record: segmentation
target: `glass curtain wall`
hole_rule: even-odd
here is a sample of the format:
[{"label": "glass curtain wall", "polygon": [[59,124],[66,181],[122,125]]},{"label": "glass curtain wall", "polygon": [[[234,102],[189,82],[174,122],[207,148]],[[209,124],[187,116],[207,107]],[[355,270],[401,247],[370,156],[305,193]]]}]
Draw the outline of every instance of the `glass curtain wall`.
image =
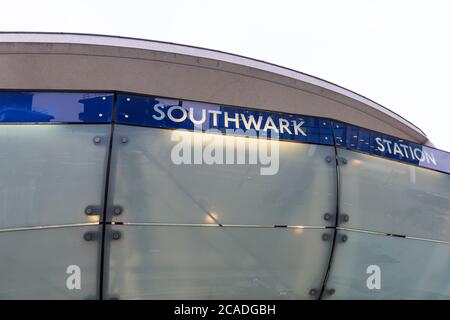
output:
[{"label": "glass curtain wall", "polygon": [[[447,270],[450,266],[450,174],[395,160],[381,153],[369,154],[376,141],[367,130],[345,131],[345,124],[336,123],[332,133],[332,120],[303,119],[293,115],[270,114],[279,126],[280,138],[261,139],[249,134],[228,134],[224,130],[208,131],[194,126],[177,130],[182,120],[202,117],[202,108],[209,109],[208,120],[214,122],[218,113],[236,116],[220,106],[176,100],[116,93],[33,92],[0,92],[0,299],[399,299],[449,299],[450,291]],[[258,117],[258,112],[245,110],[234,118],[223,120],[246,126]],[[345,134],[361,142],[365,149],[352,150],[353,143],[344,146]],[[160,120],[160,125],[150,125],[145,119]],[[262,174],[270,166],[273,174]],[[269,115],[260,118],[268,122]]]}]

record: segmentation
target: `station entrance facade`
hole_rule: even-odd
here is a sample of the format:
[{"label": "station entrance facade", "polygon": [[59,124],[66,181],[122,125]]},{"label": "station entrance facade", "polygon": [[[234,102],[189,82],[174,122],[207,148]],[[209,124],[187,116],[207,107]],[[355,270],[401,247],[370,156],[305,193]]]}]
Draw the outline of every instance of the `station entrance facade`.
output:
[{"label": "station entrance facade", "polygon": [[[450,155],[442,151],[331,119],[116,92],[0,92],[0,299],[395,299],[402,298],[449,299],[450,287],[447,280],[450,261]],[[379,285],[370,286],[367,281],[374,272],[380,273]]]}]

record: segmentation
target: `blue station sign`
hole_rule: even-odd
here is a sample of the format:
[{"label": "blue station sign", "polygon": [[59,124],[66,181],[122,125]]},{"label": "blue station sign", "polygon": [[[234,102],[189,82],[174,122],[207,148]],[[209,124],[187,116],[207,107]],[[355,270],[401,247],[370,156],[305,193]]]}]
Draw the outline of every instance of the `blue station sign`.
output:
[{"label": "blue station sign", "polygon": [[324,118],[228,106],[149,96],[125,94],[81,92],[0,92],[0,123],[86,123],[97,124],[114,122],[126,125],[134,125],[158,128],[196,130],[202,131],[217,130],[225,134],[262,137],[281,140],[334,146],[362,152],[447,173],[450,173],[450,153],[342,122]]}]

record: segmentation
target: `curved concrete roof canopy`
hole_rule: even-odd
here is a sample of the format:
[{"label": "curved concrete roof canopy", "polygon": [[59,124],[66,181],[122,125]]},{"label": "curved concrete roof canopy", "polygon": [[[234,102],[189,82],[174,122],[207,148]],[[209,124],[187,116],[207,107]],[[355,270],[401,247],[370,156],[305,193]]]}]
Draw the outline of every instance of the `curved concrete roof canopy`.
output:
[{"label": "curved concrete roof canopy", "polygon": [[178,44],[140,39],[101,35],[62,33],[18,32],[0,32],[0,66],[3,71],[0,75],[0,89],[47,90],[112,90],[123,91],[261,109],[325,117],[354,124],[426,145],[433,146],[423,131],[394,112],[371,100],[352,91],[322,79],[270,63],[220,51]]}]

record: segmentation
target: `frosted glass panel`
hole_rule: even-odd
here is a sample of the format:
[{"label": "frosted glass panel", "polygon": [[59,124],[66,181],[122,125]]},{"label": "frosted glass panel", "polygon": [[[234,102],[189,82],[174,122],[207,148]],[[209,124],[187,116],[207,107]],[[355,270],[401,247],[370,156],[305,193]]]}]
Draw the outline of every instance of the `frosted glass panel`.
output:
[{"label": "frosted glass panel", "polygon": [[[337,240],[344,234],[348,236],[347,241],[338,243],[335,249],[335,254],[329,279],[326,288],[334,288],[336,293],[330,297],[336,299],[450,299],[450,283],[449,279],[450,261],[450,244],[408,239],[375,234],[346,231],[338,231]],[[367,268],[374,265],[380,267],[380,290],[376,289],[377,279],[370,278],[370,287],[375,289],[369,290],[366,283],[369,276],[376,276],[375,271],[369,269],[370,273],[367,273]]]},{"label": "frosted glass panel", "polygon": [[[104,190],[105,172],[110,130],[110,125],[0,125],[0,229],[13,227],[90,222],[89,218],[84,212],[87,205],[101,205]],[[94,136],[101,138],[99,143],[93,143]]]},{"label": "frosted glass panel", "polygon": [[359,153],[346,150],[338,149],[338,155],[347,159],[347,164],[339,166],[341,181],[340,194],[341,192],[340,211],[349,215],[350,221],[344,226],[353,228],[442,240],[450,240],[450,175]]},{"label": "frosted glass panel", "polygon": [[[279,145],[279,169],[276,175],[261,175],[260,169],[267,166],[256,164],[175,164],[171,159],[171,153],[178,141],[171,141],[172,130],[124,126],[118,125],[115,130],[114,148],[111,172],[110,190],[114,204],[122,206],[124,210],[118,221],[147,222],[192,223],[211,222],[213,216],[219,222],[224,224],[303,225],[327,225],[331,223],[323,220],[324,213],[334,213],[336,205],[336,175],[334,161],[334,147],[287,142],[272,142]],[[236,144],[249,139],[227,136]],[[128,138],[127,142],[123,143],[122,138]],[[185,135],[194,135],[187,131]]]},{"label": "frosted glass panel", "polygon": [[121,239],[109,241],[109,263],[106,267],[109,272],[109,279],[106,283],[107,298],[134,299],[308,299],[310,289],[321,287],[329,256],[331,241],[322,241],[322,235],[326,230],[314,229],[252,228],[165,226],[121,226],[117,225],[112,228],[122,233]]},{"label": "frosted glass panel", "polygon": [[[98,226],[77,227],[8,232],[0,232],[0,299],[97,299],[99,249],[97,241],[85,241],[83,235],[90,231],[94,232],[99,230]],[[80,289],[70,286],[76,289],[69,290],[66,284],[68,277],[75,272],[70,270],[71,274],[67,274],[67,268],[72,265],[80,267]]]}]

